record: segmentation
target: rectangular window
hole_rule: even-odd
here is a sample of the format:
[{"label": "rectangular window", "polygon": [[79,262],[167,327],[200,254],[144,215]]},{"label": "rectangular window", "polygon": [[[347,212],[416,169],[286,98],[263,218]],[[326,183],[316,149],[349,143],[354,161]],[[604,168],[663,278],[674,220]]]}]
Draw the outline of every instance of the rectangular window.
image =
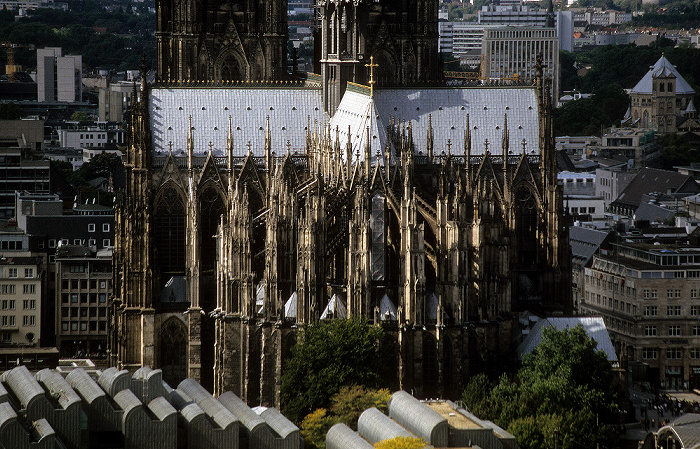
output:
[{"label": "rectangular window", "polygon": [[25,271],[24,277],[27,278],[33,278],[34,276],[34,272],[33,268],[25,268],[24,273]]},{"label": "rectangular window", "polygon": [[55,248],[56,246],[56,240],[54,239],[49,239],[48,243],[48,247],[51,248]]},{"label": "rectangular window", "polygon": [[35,326],[35,316],[33,315],[27,315],[23,316],[23,326]]},{"label": "rectangular window", "polygon": [[657,330],[656,326],[652,325],[649,325],[645,326],[645,336],[656,336],[657,334]]},{"label": "rectangular window", "polygon": [[670,316],[680,316],[681,314],[681,306],[667,306],[667,315]]},{"label": "rectangular window", "polygon": [[651,289],[650,294],[652,299],[656,299],[658,297],[657,290],[658,289]]},{"label": "rectangular window", "polygon": [[680,359],[682,356],[682,349],[680,348],[667,348],[666,353],[666,358],[669,359]]},{"label": "rectangular window", "polygon": [[83,331],[87,331],[87,322],[81,322],[80,325],[80,330]]},{"label": "rectangular window", "polygon": [[3,294],[15,294],[15,285],[13,284],[2,284],[0,287],[0,292]]},{"label": "rectangular window", "polygon": [[700,315],[700,306],[696,305],[692,305],[691,307],[690,305],[690,315],[692,316],[696,316]]},{"label": "rectangular window", "polygon": [[697,298],[698,296],[698,289],[691,289],[690,292],[690,297],[693,298]]},{"label": "rectangular window", "polygon": [[650,289],[643,289],[643,298],[645,299],[649,299],[651,297],[650,294]]},{"label": "rectangular window", "polygon": [[690,348],[690,352],[689,354],[691,359],[696,359],[700,358],[700,348]]},{"label": "rectangular window", "polygon": [[71,331],[77,331],[78,329],[78,323],[76,322],[72,322],[70,323],[71,325]]},{"label": "rectangular window", "polygon": [[16,268],[8,268],[8,277],[11,278],[17,278],[18,276],[18,269]]},{"label": "rectangular window", "polygon": [[68,329],[69,323],[67,321],[63,321],[61,325],[61,330],[64,331],[68,331]]},{"label": "rectangular window", "polygon": [[34,284],[24,284],[23,287],[23,294],[35,294],[36,292],[36,285]]},{"label": "rectangular window", "polygon": [[89,223],[88,226],[88,232],[95,232],[96,228],[95,223]]},{"label": "rectangular window", "polygon": [[692,335],[695,336],[700,336],[700,325],[693,325],[692,328]]},{"label": "rectangular window", "polygon": [[106,294],[102,293],[100,293],[99,296],[99,303],[105,303],[106,301]]},{"label": "rectangular window", "polygon": [[75,294],[71,294],[71,303],[78,303],[78,295],[77,293]]},{"label": "rectangular window", "polygon": [[89,239],[89,241],[88,245],[91,246],[96,246],[96,239]]},{"label": "rectangular window", "polygon": [[644,316],[657,316],[658,311],[658,307],[656,306],[644,306],[643,311]]},{"label": "rectangular window", "polygon": [[103,232],[109,232],[110,230],[110,224],[108,223],[103,223],[103,228],[102,226]]},{"label": "rectangular window", "polygon": [[680,325],[670,325],[668,328],[668,335],[671,336],[680,336],[681,334],[681,330]]},{"label": "rectangular window", "polygon": [[107,247],[111,246],[111,242],[110,239],[103,239],[102,245],[103,247]]}]

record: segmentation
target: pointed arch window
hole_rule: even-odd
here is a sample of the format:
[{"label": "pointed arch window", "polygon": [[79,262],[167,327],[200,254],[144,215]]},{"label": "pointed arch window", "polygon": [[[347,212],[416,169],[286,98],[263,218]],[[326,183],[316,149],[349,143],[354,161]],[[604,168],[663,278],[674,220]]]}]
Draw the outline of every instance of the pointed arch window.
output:
[{"label": "pointed arch window", "polygon": [[517,257],[521,266],[527,268],[534,266],[537,262],[538,232],[537,233],[538,217],[537,205],[531,189],[523,185],[518,188],[515,193],[515,212],[517,247],[518,253]]},{"label": "pointed arch window", "polygon": [[161,276],[161,287],[173,276],[185,275],[185,224],[186,220],[184,204],[180,196],[174,188],[170,187],[163,192],[156,205],[154,224],[157,261]]},{"label": "pointed arch window", "polygon": [[177,385],[187,377],[187,331],[183,322],[177,318],[174,317],[167,320],[161,328],[160,355],[160,361],[163,374],[163,380],[170,385]]},{"label": "pointed arch window", "polygon": [[207,187],[203,191],[200,197],[200,227],[201,262],[201,266],[205,273],[211,272],[215,269],[217,256],[216,252],[217,244],[217,240],[215,236],[217,232],[220,219],[225,210],[224,202],[218,191],[213,187]]}]

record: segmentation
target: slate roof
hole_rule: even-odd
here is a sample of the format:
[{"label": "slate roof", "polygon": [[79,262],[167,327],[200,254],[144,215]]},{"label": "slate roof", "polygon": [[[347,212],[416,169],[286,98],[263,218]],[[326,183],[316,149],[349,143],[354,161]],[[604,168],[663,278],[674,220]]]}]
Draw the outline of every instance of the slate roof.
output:
[{"label": "slate roof", "polygon": [[586,266],[610,232],[578,226],[571,226],[569,229],[569,238],[573,260],[581,266]]},{"label": "slate roof", "polygon": [[541,341],[542,331],[544,327],[552,327],[560,331],[573,328],[580,324],[584,327],[586,333],[598,343],[597,349],[603,351],[610,362],[617,362],[618,360],[616,353],[611,341],[602,317],[553,317],[540,319],[533,327],[530,332],[517,349],[518,358],[522,360],[524,356],[532,352]]},{"label": "slate roof", "polygon": [[348,137],[348,125],[350,125],[353,156],[358,148],[362,159],[366,140],[366,129],[370,126],[372,158],[376,159],[378,149],[383,154],[386,143],[386,126],[392,122],[411,124],[417,151],[425,151],[429,120],[432,124],[435,155],[448,151],[447,143],[450,139],[452,154],[462,154],[467,114],[469,118],[472,143],[472,155],[484,154],[484,141],[488,139],[491,153],[500,153],[505,116],[507,113],[510,148],[511,153],[520,154],[523,150],[521,142],[525,139],[527,152],[538,151],[539,135],[538,100],[533,86],[500,87],[460,87],[376,89],[372,98],[362,89],[348,89],[330,123],[331,137],[335,140],[335,130],[338,129],[341,148],[345,148]]},{"label": "slate roof", "polygon": [[695,193],[699,190],[697,185],[690,176],[677,173],[679,172],[649,168],[643,168],[639,172],[613,203],[631,206],[636,209],[641,203],[643,195],[654,192],[667,193],[676,193],[682,188],[687,188],[687,193]]},{"label": "slate roof", "polygon": [[152,88],[149,103],[152,132],[153,151],[168,151],[171,140],[173,153],[186,152],[186,147],[190,115],[192,120],[194,147],[194,154],[207,154],[211,140],[214,155],[225,156],[230,115],[232,120],[234,156],[245,156],[248,151],[247,142],[252,142],[251,150],[258,156],[263,156],[266,120],[269,115],[273,151],[280,155],[284,154],[289,139],[292,153],[306,146],[307,119],[314,127],[314,122],[326,123],[329,117],[324,113],[320,89],[297,86],[241,88],[236,87],[218,88],[194,88],[190,87],[168,88]]},{"label": "slate roof", "polygon": [[676,76],[676,94],[694,94],[695,92],[685,79],[681,75],[673,65],[662,55],[656,63],[649,70],[639,82],[632,88],[631,93],[648,94],[652,94],[653,79],[660,77],[667,77]]}]

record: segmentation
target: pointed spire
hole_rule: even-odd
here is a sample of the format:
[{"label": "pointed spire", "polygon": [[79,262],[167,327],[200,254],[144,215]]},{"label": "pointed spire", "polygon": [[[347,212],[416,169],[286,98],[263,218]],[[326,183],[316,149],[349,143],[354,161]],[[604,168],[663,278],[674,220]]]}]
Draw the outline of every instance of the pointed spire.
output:
[{"label": "pointed spire", "polygon": [[369,126],[367,126],[366,129],[365,157],[365,175],[369,181],[372,154],[371,151],[371,135]]},{"label": "pointed spire", "polygon": [[348,130],[346,148],[346,155],[347,173],[349,177],[351,169],[352,163],[352,156],[351,127],[352,126],[348,125]]},{"label": "pointed spire", "polygon": [[270,118],[267,114],[266,121],[265,141],[264,143],[265,159],[266,167],[269,173],[271,173],[271,164],[272,166],[271,155],[272,150],[271,147],[272,146],[271,141]]},{"label": "pointed spire", "polygon": [[233,170],[233,144],[232,121],[232,117],[233,116],[229,115],[228,126],[228,130],[226,146],[227,152],[227,167],[230,173],[229,177],[232,176]]},{"label": "pointed spire", "polygon": [[427,141],[426,145],[428,158],[430,162],[432,162],[434,153],[433,143],[434,145],[433,137],[432,118],[432,114],[429,114],[429,118],[427,134]]},{"label": "pointed spire", "polygon": [[464,141],[464,146],[465,162],[467,174],[467,183],[470,184],[471,180],[471,166],[470,162],[471,152],[471,137],[470,122],[469,118],[471,117],[467,113],[465,134]]},{"label": "pointed spire", "polygon": [[194,147],[193,136],[192,117],[190,114],[189,119],[189,124],[187,138],[188,165],[188,168],[191,172],[192,168],[192,163]]},{"label": "pointed spire", "polygon": [[504,172],[507,167],[507,162],[509,150],[509,134],[507,120],[507,112],[504,116],[504,126],[502,136],[502,144],[503,164]]}]

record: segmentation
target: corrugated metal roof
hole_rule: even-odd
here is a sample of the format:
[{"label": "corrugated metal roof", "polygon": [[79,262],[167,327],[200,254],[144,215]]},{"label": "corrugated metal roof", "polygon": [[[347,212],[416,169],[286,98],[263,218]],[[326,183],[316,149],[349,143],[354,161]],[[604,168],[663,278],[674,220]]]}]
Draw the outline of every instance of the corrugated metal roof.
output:
[{"label": "corrugated metal roof", "polygon": [[299,434],[299,428],[277,410],[273,408],[268,408],[259,414],[276,434],[285,439]]},{"label": "corrugated metal roof", "polygon": [[127,416],[133,411],[142,406],[141,402],[134,394],[131,390],[126,389],[120,391],[113,397],[114,401],[119,407],[120,409],[124,411],[123,419],[126,420]]},{"label": "corrugated metal roof", "polygon": [[4,423],[10,420],[14,419],[18,416],[10,404],[6,402],[0,404],[0,427],[2,427]]},{"label": "corrugated metal roof", "polygon": [[205,413],[196,403],[192,402],[187,405],[180,410],[180,412],[184,419],[188,422],[192,422],[196,419],[200,417],[204,417]]},{"label": "corrugated metal roof", "polygon": [[374,446],[364,439],[357,433],[351,429],[344,423],[338,423],[331,427],[326,434],[326,449],[373,449]]},{"label": "corrugated metal roof", "polygon": [[662,435],[668,432],[672,432],[676,434],[681,443],[681,447],[685,449],[696,449],[700,447],[700,414],[694,413],[688,413],[676,419],[668,425],[661,428],[658,433],[659,437],[659,441],[664,441],[665,437]]},{"label": "corrugated metal roof", "polygon": [[533,327],[529,334],[519,346],[517,351],[519,360],[522,360],[524,356],[532,352],[541,341],[542,331],[544,327],[552,327],[560,331],[567,329],[572,329],[581,323],[587,334],[597,342],[597,349],[603,351],[606,355],[608,360],[617,363],[618,359],[602,317],[552,317],[540,319]]},{"label": "corrugated metal roof", "polygon": [[148,407],[151,412],[161,421],[163,421],[172,415],[178,413],[175,409],[165,398],[161,397],[157,397],[148,403]]},{"label": "corrugated metal roof", "polygon": [[171,141],[173,153],[186,151],[190,115],[192,119],[194,152],[200,154],[208,152],[211,141],[214,155],[225,155],[230,115],[232,120],[234,156],[245,156],[248,151],[248,141],[252,143],[251,150],[257,156],[264,156],[264,146],[266,119],[269,115],[272,149],[279,155],[284,154],[289,140],[292,152],[305,148],[307,120],[313,128],[314,122],[326,123],[328,118],[323,109],[320,89],[295,87],[265,88],[155,88],[150,91],[150,110],[153,150],[167,152]]},{"label": "corrugated metal roof", "polygon": [[127,388],[131,378],[130,378],[128,370],[121,370],[121,371],[114,367],[110,367],[101,373],[98,379],[98,384],[111,396],[113,396],[120,391]]},{"label": "corrugated metal roof", "polygon": [[448,443],[449,428],[447,419],[440,415],[405,391],[397,391],[391,397],[388,404],[389,417],[393,419],[412,433],[429,443],[437,447],[446,447]]},{"label": "corrugated metal roof", "polygon": [[367,440],[373,444],[388,439],[399,437],[416,437],[414,435],[399,424],[373,407],[366,410],[361,414],[358,423],[358,432]]},{"label": "corrugated metal roof", "polygon": [[194,401],[220,428],[225,429],[232,425],[238,427],[238,419],[210,394],[199,383],[189,378],[182,381],[178,386],[178,390],[182,391]]},{"label": "corrugated metal roof", "polygon": [[652,93],[653,83],[653,79],[659,77],[668,77],[672,75],[676,77],[676,94],[693,94],[696,92],[692,88],[672,64],[662,55],[659,59],[636,85],[632,88],[631,93],[650,94]]},{"label": "corrugated metal roof", "polygon": [[226,392],[217,398],[221,404],[238,418],[241,423],[248,431],[252,431],[257,427],[265,425],[265,420],[251,409],[237,396],[231,392]]},{"label": "corrugated metal roof", "polygon": [[10,388],[20,402],[22,407],[26,409],[29,404],[36,398],[41,396],[45,393],[44,390],[34,377],[29,371],[26,366],[22,365],[3,373],[4,381]]},{"label": "corrugated metal roof", "polygon": [[94,380],[90,376],[83,368],[76,368],[67,375],[66,380],[79,394],[85,401],[91,404],[94,400],[105,396],[106,394]]},{"label": "corrugated metal roof", "polygon": [[45,386],[46,390],[55,398],[63,409],[67,409],[71,405],[75,403],[79,403],[81,400],[79,396],[65,379],[56,370],[45,369],[37,372],[36,377],[37,381]]}]

